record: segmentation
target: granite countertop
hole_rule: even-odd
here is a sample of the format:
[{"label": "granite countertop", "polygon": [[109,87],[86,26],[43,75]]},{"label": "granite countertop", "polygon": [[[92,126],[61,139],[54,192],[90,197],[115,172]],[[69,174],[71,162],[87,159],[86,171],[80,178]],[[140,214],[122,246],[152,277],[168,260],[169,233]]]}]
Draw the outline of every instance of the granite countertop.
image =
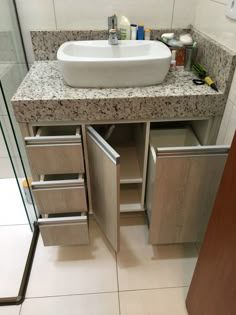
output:
[{"label": "granite countertop", "polygon": [[20,122],[25,122],[73,120],[85,121],[110,120],[147,120],[180,117],[209,117],[223,114],[225,104],[224,91],[216,92],[207,85],[197,86],[193,84],[192,80],[195,76],[190,72],[186,72],[182,69],[168,73],[166,80],[160,85],[146,87],[124,88],[115,89],[73,88],[66,85],[59,70],[57,61],[37,61],[32,67],[24,80],[20,86],[12,100],[16,118]]}]

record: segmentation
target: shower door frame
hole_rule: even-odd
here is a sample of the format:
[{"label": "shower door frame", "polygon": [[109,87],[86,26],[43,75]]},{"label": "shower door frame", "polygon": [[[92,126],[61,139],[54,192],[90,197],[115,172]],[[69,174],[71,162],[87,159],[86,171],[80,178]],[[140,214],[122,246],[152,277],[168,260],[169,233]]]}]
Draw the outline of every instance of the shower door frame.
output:
[{"label": "shower door frame", "polygon": [[[25,299],[25,296],[32,267],[33,262],[38,240],[39,230],[37,220],[38,216],[34,204],[33,207],[36,220],[33,224],[33,230],[32,227],[32,222],[30,221],[28,213],[26,213],[29,224],[33,233],[31,242],[23,274],[19,290],[17,296],[0,298],[0,307],[3,306],[17,305],[22,304]],[[1,80],[0,81],[0,93],[2,93],[3,99],[9,120],[13,134],[15,142],[19,155],[24,174],[28,184],[27,176],[24,164],[15,133],[15,132],[7,103]],[[13,5],[15,13],[17,25],[24,57],[27,70],[29,70],[29,66],[25,49],[20,23],[15,0],[12,0]],[[15,176],[19,188],[19,185],[16,172],[10,152],[8,146],[6,146]],[[3,135],[5,143],[7,143],[5,135],[2,126],[0,129]],[[33,201],[31,190],[29,190],[32,199]]]}]

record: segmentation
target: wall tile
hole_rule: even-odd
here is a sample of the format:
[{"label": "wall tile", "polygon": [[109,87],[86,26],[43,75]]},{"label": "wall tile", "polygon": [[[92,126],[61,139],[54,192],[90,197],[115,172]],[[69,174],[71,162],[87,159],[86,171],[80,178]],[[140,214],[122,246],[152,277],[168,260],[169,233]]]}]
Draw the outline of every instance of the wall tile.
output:
[{"label": "wall tile", "polygon": [[230,119],[233,108],[233,103],[228,99],[225,110],[223,118],[221,124],[217,140],[217,145],[222,145],[227,144],[224,142],[225,138],[227,129]]},{"label": "wall tile", "polygon": [[229,0],[211,0],[209,1],[217,2],[222,4],[226,4]]},{"label": "wall tile", "polygon": [[224,143],[227,144],[231,145],[236,129],[236,105],[234,105],[232,110],[230,118],[226,131],[225,140],[224,138]]},{"label": "wall tile", "polygon": [[186,27],[190,24],[193,24],[194,21],[196,8],[197,4],[197,0],[175,0],[175,4],[174,8],[172,26],[174,28],[178,28]]},{"label": "wall tile", "polygon": [[229,99],[233,102],[235,102],[236,100],[236,72],[235,70],[234,77],[232,82],[231,89],[229,95]]},{"label": "wall tile", "polygon": [[113,9],[115,13],[119,16],[125,15],[130,19],[131,23],[142,23],[148,28],[152,28],[156,29],[163,28],[167,27],[167,28],[171,27],[171,23],[173,7],[174,0],[148,0],[144,2],[139,0],[113,0]]},{"label": "wall tile", "polygon": [[[55,30],[56,28],[55,17],[54,13],[53,0],[16,0],[17,7],[19,15],[21,25],[23,33],[24,41],[26,48],[27,56],[30,64],[34,61],[34,60],[31,42],[29,30]],[[62,1],[67,5],[67,1]]]},{"label": "wall tile", "polygon": [[128,16],[131,22],[144,23],[146,27],[155,28],[166,27],[170,27],[171,23],[173,3],[174,0],[149,0],[146,2],[135,0],[112,0],[100,0],[99,5],[95,6],[93,0],[82,1],[70,0],[65,1],[59,0],[55,0],[55,9],[58,29],[79,29],[83,30],[92,29],[107,29],[107,17],[115,12],[119,18],[122,15]]},{"label": "wall tile", "polygon": [[206,33],[223,44],[236,51],[236,21],[230,19],[225,16],[225,5],[219,2],[212,1],[208,0],[199,0],[196,9],[196,13],[195,17],[194,26],[199,30]]}]

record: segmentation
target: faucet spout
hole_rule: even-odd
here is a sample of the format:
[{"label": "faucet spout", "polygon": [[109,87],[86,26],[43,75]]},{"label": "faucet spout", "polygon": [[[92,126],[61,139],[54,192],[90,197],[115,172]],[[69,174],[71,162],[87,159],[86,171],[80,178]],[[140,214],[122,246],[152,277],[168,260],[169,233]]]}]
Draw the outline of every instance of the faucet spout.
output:
[{"label": "faucet spout", "polygon": [[118,45],[119,42],[118,41],[117,30],[115,29],[110,29],[109,32],[109,36],[108,43],[111,45]]},{"label": "faucet spout", "polygon": [[108,17],[108,31],[110,31],[110,29],[117,29],[117,23],[118,25],[117,21],[117,17],[114,13],[114,15]]}]

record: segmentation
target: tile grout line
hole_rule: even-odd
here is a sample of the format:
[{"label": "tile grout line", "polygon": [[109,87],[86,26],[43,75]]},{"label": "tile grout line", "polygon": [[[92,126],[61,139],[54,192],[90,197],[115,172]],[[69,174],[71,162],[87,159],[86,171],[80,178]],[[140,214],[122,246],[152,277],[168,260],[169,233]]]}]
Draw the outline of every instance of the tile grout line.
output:
[{"label": "tile grout line", "polygon": [[116,268],[117,282],[118,297],[119,312],[119,315],[121,315],[121,311],[120,298],[120,292],[119,283],[118,268],[117,253],[115,253],[116,259]]},{"label": "tile grout line", "polygon": [[189,285],[180,285],[182,286],[164,287],[157,287],[149,288],[131,289],[115,291],[105,291],[89,293],[82,293],[66,294],[56,295],[38,296],[26,297],[25,300],[37,299],[50,298],[56,298],[74,296],[93,295],[106,294],[123,292],[127,292],[142,291],[159,290],[183,288],[189,287]]},{"label": "tile grout line", "polygon": [[171,19],[171,26],[170,24],[171,28],[170,26],[171,30],[173,27],[174,13],[175,7],[175,1],[177,0],[173,0],[172,14]]},{"label": "tile grout line", "polygon": [[54,16],[56,31],[58,29],[57,26],[57,22],[56,13],[55,4],[55,0],[52,0],[53,6]]},{"label": "tile grout line", "polygon": [[2,227],[14,227],[17,226],[15,227],[22,226],[28,226],[28,224],[27,223],[24,223],[20,224],[12,224],[0,225],[0,229]]},{"label": "tile grout line", "polygon": [[116,293],[119,291],[102,291],[100,292],[85,293],[81,293],[65,294],[53,295],[41,296],[37,296],[27,297],[26,295],[25,300],[37,299],[52,298],[68,297],[73,296],[77,296],[92,295],[96,295],[107,294]]},{"label": "tile grout line", "polygon": [[226,6],[226,4],[218,1],[216,0],[210,0],[213,2],[220,4],[224,6]]},{"label": "tile grout line", "polygon": [[182,286],[166,287],[152,288],[148,288],[132,289],[122,290],[118,292],[135,292],[144,291],[159,290],[177,289],[180,288],[187,288],[190,286],[188,285],[180,285]]}]

